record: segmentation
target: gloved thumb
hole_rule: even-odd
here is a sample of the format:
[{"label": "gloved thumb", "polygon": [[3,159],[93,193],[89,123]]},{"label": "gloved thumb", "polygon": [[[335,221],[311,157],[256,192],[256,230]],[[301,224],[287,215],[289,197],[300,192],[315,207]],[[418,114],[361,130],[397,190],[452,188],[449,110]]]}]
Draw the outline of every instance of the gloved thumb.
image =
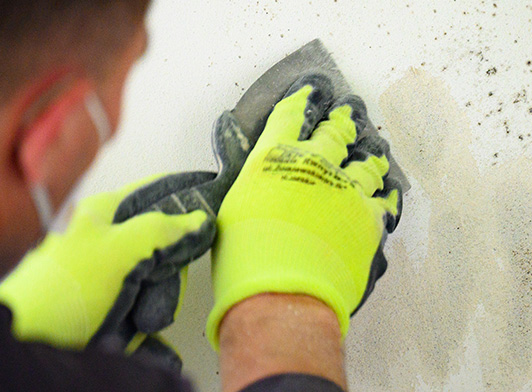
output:
[{"label": "gloved thumb", "polygon": [[70,227],[74,224],[74,227],[82,226],[82,228],[89,218],[90,221],[98,221],[99,223],[112,224],[114,214],[121,203],[128,195],[160,179],[169,176],[165,174],[157,174],[142,179],[127,185],[116,191],[100,193],[86,198],[80,201],[73,215]]},{"label": "gloved thumb", "polygon": [[[207,243],[205,252],[214,239],[215,227],[214,219],[201,210],[181,215],[172,215],[159,212],[150,212],[138,215],[122,223],[113,225],[113,230],[115,234],[114,240],[121,244],[128,244],[124,251],[135,253],[131,259],[134,264],[143,259],[151,258],[156,249],[162,253],[160,260],[165,260],[176,251],[172,248],[179,246],[184,240],[200,240]],[[189,257],[186,253],[181,252],[183,258]],[[200,255],[192,255],[197,257]]]}]

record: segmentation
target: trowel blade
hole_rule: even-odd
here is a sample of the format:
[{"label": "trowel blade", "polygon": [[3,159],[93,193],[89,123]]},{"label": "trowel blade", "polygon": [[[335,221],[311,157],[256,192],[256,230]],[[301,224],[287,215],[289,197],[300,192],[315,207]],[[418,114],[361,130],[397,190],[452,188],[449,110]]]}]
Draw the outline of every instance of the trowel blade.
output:
[{"label": "trowel blade", "polygon": [[[320,40],[316,39],[310,42],[285,58],[266,71],[244,94],[232,112],[238,120],[242,130],[254,146],[258,139],[275,104],[281,100],[286,92],[295,81],[305,74],[318,73],[328,76],[333,82],[335,98],[348,94],[353,94],[353,90],[343,75],[329,52]],[[393,157],[390,160],[390,176],[400,181],[404,193],[410,189],[410,184]],[[378,133],[370,120],[367,125],[360,135],[361,138],[373,133]]]}]

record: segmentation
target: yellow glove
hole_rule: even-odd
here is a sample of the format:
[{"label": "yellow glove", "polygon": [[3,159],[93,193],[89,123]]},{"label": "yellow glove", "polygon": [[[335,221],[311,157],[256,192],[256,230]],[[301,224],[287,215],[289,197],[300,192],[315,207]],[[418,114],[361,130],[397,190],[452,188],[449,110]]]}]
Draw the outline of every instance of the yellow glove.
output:
[{"label": "yellow glove", "polygon": [[258,142],[245,164],[241,173],[222,204],[218,219],[218,234],[213,250],[213,281],[215,304],[207,323],[207,335],[214,348],[218,348],[219,324],[228,310],[237,303],[256,294],[270,292],[306,294],[318,298],[333,309],[337,315],[343,336],[347,333],[350,315],[363,303],[386,268],[382,247],[388,231],[394,231],[400,214],[401,192],[397,183],[390,179],[384,180],[389,168],[387,143],[379,137],[368,137],[354,144],[357,137],[357,126],[361,131],[367,123],[366,109],[361,99],[355,96],[344,97],[331,106],[332,86],[328,79],[317,74],[303,78],[294,84],[284,99],[276,105]]},{"label": "yellow glove", "polygon": [[[119,224],[113,224],[113,218],[119,204],[132,191],[158,178],[158,175],[126,187],[117,192],[100,194],[81,201],[65,234],[49,234],[40,246],[28,254],[17,267],[0,285],[0,301],[8,306],[13,312],[13,333],[21,340],[33,340],[45,342],[58,347],[84,348],[101,325],[111,309],[132,306],[143,279],[149,276],[150,272],[164,262],[164,254],[179,248],[180,242],[191,237],[205,236],[206,241],[193,241],[195,249],[188,248],[183,263],[188,262],[191,254],[198,256],[209,248],[215,231],[212,219],[203,210],[184,215],[167,215],[160,212],[151,212],[139,215]],[[179,260],[179,255],[173,255],[173,260]],[[128,309],[122,309],[122,314],[127,314]]]}]

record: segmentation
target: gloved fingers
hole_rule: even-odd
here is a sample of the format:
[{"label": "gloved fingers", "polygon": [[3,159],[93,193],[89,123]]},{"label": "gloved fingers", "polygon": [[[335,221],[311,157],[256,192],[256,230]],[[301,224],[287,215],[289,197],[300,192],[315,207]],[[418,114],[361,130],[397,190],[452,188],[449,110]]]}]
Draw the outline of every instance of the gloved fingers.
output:
[{"label": "gloved fingers", "polygon": [[305,121],[301,127],[298,137],[299,141],[307,140],[310,136],[318,124],[323,118],[327,109],[331,104],[334,92],[334,88],[330,79],[324,75],[320,74],[310,74],[302,77],[293,84],[285,95],[285,99],[297,93],[306,86],[312,86],[313,90],[307,97],[307,104],[304,113],[303,112]]},{"label": "gloved fingers", "polygon": [[135,305],[132,311],[132,318],[134,323],[139,331],[148,334],[160,331],[172,324],[175,319],[180,298],[185,289],[181,290],[181,281],[180,274],[176,273],[161,281],[154,283],[145,283],[136,300]]},{"label": "gloved fingers", "polygon": [[323,75],[317,74],[313,74],[304,76],[294,83],[288,91],[284,98],[276,105],[268,120],[265,128],[256,146],[270,146],[282,143],[287,143],[294,142],[298,140],[306,140],[310,135],[319,121],[323,118],[324,113],[331,103],[333,96],[333,85],[329,78]]},{"label": "gloved fingers", "polygon": [[137,329],[142,332],[147,333],[152,333],[160,331],[170,325],[176,318],[182,308],[188,280],[188,264],[177,272],[162,279],[155,281],[146,279],[139,293],[134,307],[132,311],[132,319]]},{"label": "gloved fingers", "polygon": [[155,269],[149,277],[149,282],[156,282],[165,279],[169,276],[181,271],[182,268],[191,262],[199,258],[211,248],[216,232],[216,228],[215,217],[208,215],[203,211],[200,212],[208,217],[196,231],[190,231],[184,236],[167,247],[162,249],[155,255],[157,259],[157,264]]},{"label": "gloved fingers", "polygon": [[385,226],[388,233],[392,233],[398,225],[402,213],[403,199],[403,194],[400,182],[392,178],[388,177],[384,179],[384,185],[383,189],[375,193],[374,198],[379,204],[385,212]]},{"label": "gloved fingers", "polygon": [[387,141],[383,138],[375,134],[373,134],[362,138],[356,142],[354,146],[349,146],[350,154],[344,163],[344,166],[353,161],[363,161],[368,154],[374,155],[378,157],[385,156],[389,161],[390,155],[390,147]]},{"label": "gloved fingers", "polygon": [[[217,176],[217,173],[209,172],[189,172],[170,175],[165,176],[154,181],[147,185],[140,188],[133,188],[135,191],[122,199],[114,215],[113,223],[120,223],[132,217],[148,210],[159,210],[158,203],[165,198],[184,189],[188,189],[206,182],[211,181]],[[186,211],[178,211],[182,213]]]},{"label": "gloved fingers", "polygon": [[[162,325],[173,319],[180,297],[184,292],[184,287],[180,287],[176,295],[176,285],[171,285],[167,278],[175,275],[179,276],[179,271],[191,261],[198,258],[210,248],[214,239],[216,228],[214,219],[203,211],[199,210],[185,215],[168,215],[161,213],[153,212],[140,215],[114,227],[116,230],[127,225],[128,229],[120,233],[130,239],[135,238],[128,250],[138,256],[132,258],[132,270],[126,277],[121,291],[111,310],[97,333],[93,338],[94,345],[107,336],[116,335],[121,328],[128,328],[127,333],[118,333],[129,337],[130,325],[135,325],[135,330],[139,329],[131,319],[132,311],[135,307],[136,322],[140,324],[143,330],[157,330]],[[157,243],[157,238],[145,234],[150,232],[156,226],[160,230],[160,218],[166,223],[168,232],[176,231],[174,226],[182,228],[188,225],[188,231],[184,236],[174,234],[169,246],[165,241]],[[153,313],[150,307],[165,306],[164,318],[152,317]],[[162,287],[169,290],[163,299],[160,294],[162,290],[156,284],[166,280]],[[144,260],[138,263],[141,254],[150,254]],[[194,224],[187,222],[190,218],[198,222]],[[145,287],[154,287],[141,294]],[[161,269],[164,274],[156,269]],[[122,242],[118,239],[117,244]]]},{"label": "gloved fingers", "polygon": [[[167,217],[175,222],[170,225],[179,225],[181,220],[192,215],[198,215],[201,225],[194,227],[189,224],[189,229],[185,235],[176,236],[170,245],[154,246],[148,243],[145,249],[152,249],[153,254],[149,259],[155,267],[151,270],[150,274],[143,279],[139,293],[135,297],[135,303],[131,310],[131,317],[138,330],[147,333],[156,332],[168,326],[173,322],[185,290],[185,286],[181,286],[181,277],[185,279],[184,283],[186,286],[187,269],[180,277],[180,273],[187,264],[203,255],[211,246],[214,239],[216,228],[214,218],[202,211],[196,211],[186,215],[167,215],[160,213],[155,213]],[[154,214],[148,213],[133,218],[120,225],[126,225],[137,219]]]},{"label": "gloved fingers", "polygon": [[189,266],[187,265],[181,269],[179,273],[180,283],[180,291],[177,304],[177,307],[174,308],[173,320],[175,321],[183,306],[184,300],[185,295],[188,284],[188,272]]},{"label": "gloved fingers", "polygon": [[148,364],[154,364],[163,368],[179,377],[182,369],[182,361],[176,350],[164,339],[159,334],[147,336],[143,342],[130,357]]},{"label": "gloved fingers", "polygon": [[167,175],[168,174],[156,174],[142,179],[127,185],[116,191],[100,193],[86,198],[80,201],[72,217],[72,224],[79,219],[84,220],[88,218],[107,224],[111,224],[116,210],[123,199],[129,194],[135,190],[158,179]]},{"label": "gloved fingers", "polygon": [[129,342],[129,338],[134,335],[133,327],[132,323],[126,321],[127,317],[134,305],[137,297],[141,289],[141,284],[150,274],[155,266],[155,260],[152,258],[136,262],[138,263],[125,278],[120,292],[112,307],[101,325],[91,339],[88,347],[97,347],[109,345],[111,343],[116,346],[118,350],[125,348]]},{"label": "gloved fingers", "polygon": [[373,155],[367,154],[364,161],[353,161],[348,164],[344,171],[351,179],[359,184],[365,196],[370,197],[378,190],[383,188],[383,177],[388,170],[389,165],[385,156],[379,158]]},{"label": "gloved fingers", "polygon": [[[115,240],[117,244],[124,243],[130,244],[128,251],[136,255],[136,260],[132,259],[131,262],[135,264],[139,260],[151,258],[154,254],[155,249],[168,254],[167,256],[178,257],[179,261],[183,258],[183,254],[187,255],[196,247],[191,247],[187,238],[203,237],[207,232],[210,236],[214,236],[214,219],[201,210],[198,210],[187,214],[179,215],[171,215],[158,212],[151,212],[135,216],[124,222],[113,226],[113,231],[115,235]],[[185,249],[179,245],[184,239],[189,248]],[[180,250],[182,254],[175,254],[176,250]],[[166,256],[155,255],[166,260]]]},{"label": "gloved fingers", "polygon": [[382,189],[384,185],[383,180],[389,170],[389,164],[388,160],[389,152],[389,146],[385,140],[377,136],[368,136],[358,143],[355,148],[351,153],[347,162],[347,166],[343,170],[351,179],[359,184],[363,192],[367,197],[371,197],[377,190]]},{"label": "gloved fingers", "polygon": [[353,95],[349,95],[338,100],[329,111],[327,119],[321,122],[308,141],[303,142],[304,148],[308,150],[321,155],[334,165],[338,167],[348,154],[347,146],[355,142],[357,135],[357,123],[365,125],[367,121],[365,105],[359,97]]},{"label": "gloved fingers", "polygon": [[362,98],[356,95],[351,94],[342,99],[339,100],[337,106],[347,103],[352,109],[351,118],[355,122],[357,131],[357,136],[361,134],[366,128],[368,121],[367,108]]}]

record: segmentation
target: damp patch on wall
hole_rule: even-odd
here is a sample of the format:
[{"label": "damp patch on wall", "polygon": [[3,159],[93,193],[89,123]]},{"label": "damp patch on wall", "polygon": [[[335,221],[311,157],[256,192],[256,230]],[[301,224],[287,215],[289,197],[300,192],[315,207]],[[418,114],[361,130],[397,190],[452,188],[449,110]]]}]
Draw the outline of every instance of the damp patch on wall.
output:
[{"label": "damp patch on wall", "polygon": [[348,373],[353,390],[393,391],[532,391],[532,161],[519,153],[509,162],[480,170],[472,152],[476,147],[472,136],[469,119],[453,98],[445,83],[424,71],[412,69],[382,94],[379,104],[385,120],[384,126],[391,136],[394,154],[414,185],[406,196],[403,220],[398,229],[389,239],[386,250],[389,263],[388,273],[377,283],[376,294],[352,321],[352,329],[347,339]]}]

